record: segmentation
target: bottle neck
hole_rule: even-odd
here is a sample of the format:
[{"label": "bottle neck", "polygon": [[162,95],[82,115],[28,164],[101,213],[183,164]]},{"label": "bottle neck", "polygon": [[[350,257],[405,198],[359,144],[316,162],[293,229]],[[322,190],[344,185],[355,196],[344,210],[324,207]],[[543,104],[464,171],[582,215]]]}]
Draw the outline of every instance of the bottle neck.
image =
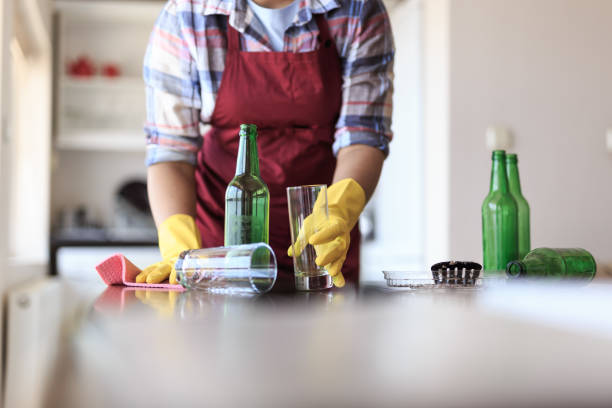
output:
[{"label": "bottle neck", "polygon": [[508,263],[506,270],[508,276],[515,278],[523,276],[525,276],[526,272],[526,266],[523,262],[519,261],[512,261]]},{"label": "bottle neck", "polygon": [[507,164],[507,171],[508,187],[510,192],[520,195],[522,193],[521,190],[518,168],[517,164],[512,162]]},{"label": "bottle neck", "polygon": [[250,132],[247,134],[241,134],[240,137],[239,149],[236,168],[236,175],[248,174],[256,176],[260,176],[258,154],[256,137],[256,133]]},{"label": "bottle neck", "polygon": [[491,175],[490,192],[498,191],[503,192],[508,192],[508,184],[505,165],[503,158],[494,157],[493,162]]}]

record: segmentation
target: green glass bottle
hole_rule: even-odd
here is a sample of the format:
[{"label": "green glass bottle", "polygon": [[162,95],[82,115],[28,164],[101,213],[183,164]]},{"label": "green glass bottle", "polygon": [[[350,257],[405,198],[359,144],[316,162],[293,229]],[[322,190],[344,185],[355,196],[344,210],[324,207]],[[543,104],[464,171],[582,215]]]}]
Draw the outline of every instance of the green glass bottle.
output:
[{"label": "green glass bottle", "polygon": [[225,219],[224,242],[226,246],[260,242],[269,243],[269,210],[270,194],[267,186],[260,176],[257,142],[257,129],[255,125],[243,123],[240,127],[240,141],[235,176],[228,185],[225,197]]},{"label": "green glass bottle", "polygon": [[506,173],[505,160],[505,150],[495,150],[492,155],[492,165],[490,191],[482,205],[483,260],[483,271],[504,271],[508,262],[519,259],[518,254],[518,215],[517,204],[509,191]]},{"label": "green glass bottle", "polygon": [[506,270],[507,275],[511,278],[524,277],[545,277],[561,279],[575,279],[590,280],[595,276],[596,270],[596,263],[592,255],[587,250],[576,248],[561,249],[551,248],[538,248],[528,253],[522,261],[513,261],[508,264]]},{"label": "green glass bottle", "polygon": [[506,154],[506,167],[509,190],[516,202],[518,214],[518,245],[519,259],[525,257],[530,250],[530,209],[527,201],[522,194],[518,168],[518,159],[516,154]]}]

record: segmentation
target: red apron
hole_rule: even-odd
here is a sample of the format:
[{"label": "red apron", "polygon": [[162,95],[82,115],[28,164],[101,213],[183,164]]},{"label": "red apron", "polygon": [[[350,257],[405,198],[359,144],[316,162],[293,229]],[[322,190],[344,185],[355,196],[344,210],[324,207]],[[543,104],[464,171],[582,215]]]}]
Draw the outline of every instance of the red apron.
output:
[{"label": "red apron", "polygon": [[[227,23],[228,47],[225,68],[211,121],[212,129],[204,135],[202,148],[199,153],[196,173],[197,195],[197,223],[201,232],[203,247],[221,246],[224,242],[224,201],[226,188],[235,173],[239,139],[238,133],[241,122],[256,124],[258,129],[258,148],[261,176],[268,186],[270,193],[270,245],[274,250],[278,265],[278,276],[275,289],[287,290],[294,287],[293,262],[287,255],[287,248],[291,245],[286,192],[286,187],[313,184],[331,184],[336,163],[332,150],[333,137],[341,106],[342,86],[340,59],[324,16],[318,13],[315,17],[319,28],[319,46],[315,51],[301,53],[283,52],[246,52],[240,50],[239,33]],[[351,245],[343,270],[346,281],[358,283],[359,273],[359,234],[357,226],[351,233]]]}]

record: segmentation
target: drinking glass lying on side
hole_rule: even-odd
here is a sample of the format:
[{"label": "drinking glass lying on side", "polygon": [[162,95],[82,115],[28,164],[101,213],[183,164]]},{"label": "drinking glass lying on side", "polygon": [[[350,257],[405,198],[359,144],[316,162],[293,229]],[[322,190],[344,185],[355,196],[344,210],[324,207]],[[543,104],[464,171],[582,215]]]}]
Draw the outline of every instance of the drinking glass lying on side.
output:
[{"label": "drinking glass lying on side", "polygon": [[277,267],[275,255],[271,247],[264,243],[249,244],[189,250],[182,253],[177,260],[175,266],[177,274],[177,279],[182,286],[188,289],[204,290],[213,293],[254,293],[258,294],[267,292],[273,287],[277,274]]}]

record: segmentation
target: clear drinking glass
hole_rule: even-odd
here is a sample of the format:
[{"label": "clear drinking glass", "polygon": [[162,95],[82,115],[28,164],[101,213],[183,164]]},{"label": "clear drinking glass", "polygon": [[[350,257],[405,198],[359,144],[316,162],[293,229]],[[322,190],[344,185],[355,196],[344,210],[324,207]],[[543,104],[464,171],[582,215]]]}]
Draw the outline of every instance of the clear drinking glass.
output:
[{"label": "clear drinking glass", "polygon": [[208,248],[184,251],[177,260],[175,266],[179,283],[187,289],[194,289],[205,290],[212,293],[265,293],[273,287],[277,274],[277,267],[275,255],[271,247],[264,243],[255,243],[242,245]]},{"label": "clear drinking glass", "polygon": [[[288,206],[291,234],[296,290],[319,290],[332,288],[332,279],[326,270],[315,263],[316,255],[314,247],[307,242],[307,237],[316,231],[316,223],[311,219],[307,226],[312,231],[305,231],[304,226],[305,219],[310,216],[317,205],[317,217],[328,218],[327,195],[326,185],[311,185],[307,186],[287,187]],[[304,248],[298,256],[299,248]]]}]

